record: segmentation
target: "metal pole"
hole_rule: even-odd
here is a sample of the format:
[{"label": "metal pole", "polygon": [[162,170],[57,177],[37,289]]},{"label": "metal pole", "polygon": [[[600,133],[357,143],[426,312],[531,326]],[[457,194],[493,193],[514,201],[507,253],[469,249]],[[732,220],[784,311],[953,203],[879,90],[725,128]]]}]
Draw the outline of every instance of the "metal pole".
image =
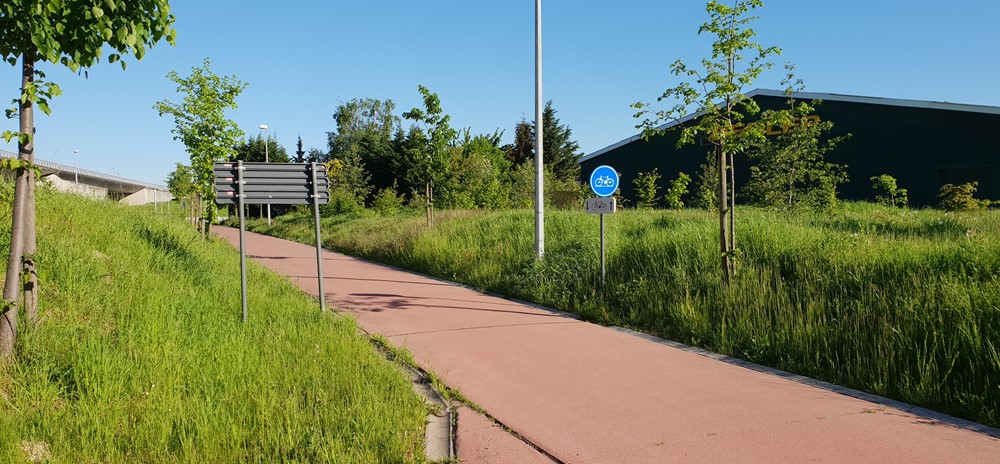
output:
[{"label": "metal pole", "polygon": [[602,288],[604,287],[606,279],[606,271],[605,248],[605,215],[600,213],[600,251],[601,281]]},{"label": "metal pole", "polygon": [[246,260],[245,233],[245,225],[243,207],[244,209],[243,178],[243,161],[237,161],[237,192],[240,226],[240,255],[241,279],[242,321],[246,322],[248,318],[247,301],[247,283]]},{"label": "metal pole", "polygon": [[[264,132],[265,130],[265,141],[264,139],[265,147],[265,162],[269,164],[269,159],[268,152],[269,148],[268,137],[268,128],[265,124]],[[269,203],[267,206],[267,213],[268,225],[271,226],[271,206]]]},{"label": "metal pole", "polygon": [[542,77],[542,57],[541,0],[536,0],[536,57],[535,76],[536,104],[535,119],[536,185],[535,211],[536,221],[536,254],[539,259],[544,258],[544,200],[543,135]]},{"label": "metal pole", "polygon": [[325,301],[324,278],[322,263],[322,245],[321,236],[319,206],[318,204],[319,198],[316,173],[317,167],[317,162],[310,162],[311,171],[312,191],[312,199],[314,214],[314,220],[316,240],[317,265],[319,298],[321,313],[325,313]]},{"label": "metal pole", "polygon": [[74,166],[75,184],[77,184],[77,190],[78,188],[78,183],[79,185],[78,176],[78,162],[77,160],[78,150],[74,150]]}]

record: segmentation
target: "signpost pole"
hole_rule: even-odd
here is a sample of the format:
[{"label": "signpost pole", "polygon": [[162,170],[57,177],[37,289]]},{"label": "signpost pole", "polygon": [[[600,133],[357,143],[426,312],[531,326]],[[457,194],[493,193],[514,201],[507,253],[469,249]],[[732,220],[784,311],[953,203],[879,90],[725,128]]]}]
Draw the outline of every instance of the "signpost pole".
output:
[{"label": "signpost pole", "polygon": [[322,261],[322,246],[320,225],[319,202],[319,195],[316,176],[317,162],[311,162],[310,166],[312,189],[312,202],[313,206],[316,241],[317,265],[319,298],[321,313],[325,313],[325,302],[324,279]]},{"label": "signpost pole", "polygon": [[244,207],[243,178],[244,169],[242,161],[237,161],[237,192],[239,217],[240,221],[240,255],[241,277],[241,292],[242,314],[242,319],[244,323],[248,320],[247,299],[247,283],[246,260],[245,235]]},{"label": "signpost pole", "polygon": [[600,215],[600,251],[601,277],[601,281],[602,289],[605,285],[606,277],[605,244],[605,214],[601,213]]}]

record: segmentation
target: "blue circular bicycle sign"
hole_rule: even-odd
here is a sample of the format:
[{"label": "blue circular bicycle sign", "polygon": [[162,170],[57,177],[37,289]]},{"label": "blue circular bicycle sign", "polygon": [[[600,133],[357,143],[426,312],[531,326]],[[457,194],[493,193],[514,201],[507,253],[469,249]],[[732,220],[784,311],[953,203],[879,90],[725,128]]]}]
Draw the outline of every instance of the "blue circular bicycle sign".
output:
[{"label": "blue circular bicycle sign", "polygon": [[603,165],[596,168],[592,173],[590,177],[590,186],[593,192],[599,197],[609,197],[613,195],[618,188],[619,184],[619,175],[614,169],[607,165]]}]

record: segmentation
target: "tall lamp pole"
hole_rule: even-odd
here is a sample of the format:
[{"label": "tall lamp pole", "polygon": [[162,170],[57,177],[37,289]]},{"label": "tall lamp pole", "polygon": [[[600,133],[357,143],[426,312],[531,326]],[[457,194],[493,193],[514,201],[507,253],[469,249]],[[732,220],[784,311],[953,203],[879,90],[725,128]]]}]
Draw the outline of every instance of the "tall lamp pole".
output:
[{"label": "tall lamp pole", "polygon": [[[269,164],[269,160],[268,151],[269,153],[268,127],[266,124],[262,124],[258,127],[263,130],[264,130],[265,138],[264,142],[265,146],[265,162]],[[271,205],[267,203],[267,213],[268,225],[271,226]]]},{"label": "tall lamp pole", "polygon": [[542,259],[544,255],[544,200],[543,135],[542,77],[542,57],[541,0],[536,0],[535,5],[536,40],[535,87],[536,100],[535,105],[535,146],[536,158],[535,162],[536,172],[536,196],[535,200],[536,232],[535,248],[538,259]]},{"label": "tall lamp pole", "polygon": [[74,156],[74,172],[75,182],[78,188],[79,181],[78,183],[78,159],[77,161],[78,150],[74,150],[73,152]]}]

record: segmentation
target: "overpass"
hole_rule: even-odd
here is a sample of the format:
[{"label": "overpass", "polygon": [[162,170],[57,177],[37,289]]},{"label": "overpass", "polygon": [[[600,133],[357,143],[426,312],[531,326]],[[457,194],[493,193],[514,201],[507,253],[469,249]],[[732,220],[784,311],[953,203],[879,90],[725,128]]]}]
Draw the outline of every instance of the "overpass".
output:
[{"label": "overpass", "polygon": [[[41,179],[49,182],[58,191],[73,193],[96,199],[108,199],[131,205],[139,205],[157,202],[166,202],[174,199],[166,186],[148,183],[113,175],[62,164],[47,160],[36,158],[35,163],[42,171]],[[17,154],[0,149],[0,158],[17,158]]]}]

